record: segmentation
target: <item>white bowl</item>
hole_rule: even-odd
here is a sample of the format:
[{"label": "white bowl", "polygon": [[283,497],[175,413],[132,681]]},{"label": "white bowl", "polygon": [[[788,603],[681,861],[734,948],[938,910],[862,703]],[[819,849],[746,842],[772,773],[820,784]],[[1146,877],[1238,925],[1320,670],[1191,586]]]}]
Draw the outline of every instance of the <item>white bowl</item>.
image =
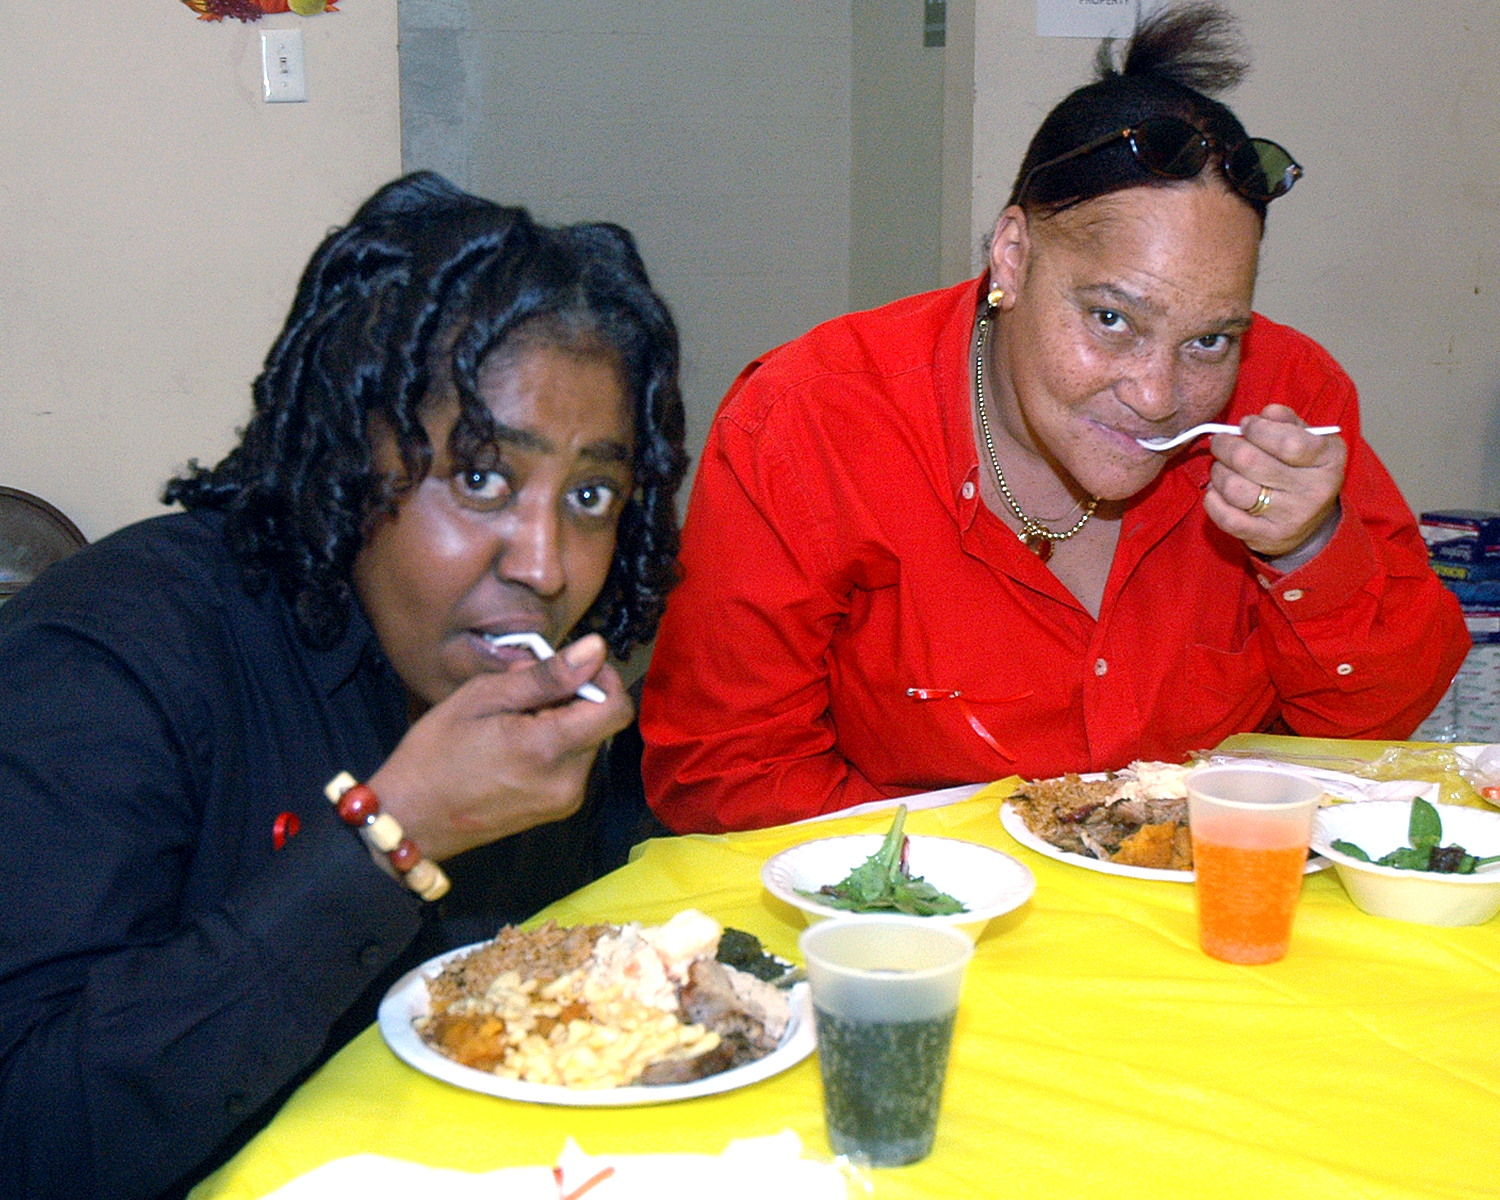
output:
[{"label": "white bowl", "polygon": [[[1481,924],[1500,912],[1500,862],[1468,875],[1433,873],[1364,863],[1331,847],[1334,840],[1350,841],[1375,859],[1407,844],[1411,805],[1406,801],[1365,801],[1333,805],[1320,809],[1315,818],[1311,842],[1313,848],[1332,862],[1340,880],[1357,907],[1369,914],[1430,925],[1451,926]],[[1500,814],[1462,806],[1436,805],[1442,824],[1441,845],[1459,844],[1478,858],[1500,854]]]},{"label": "white bowl", "polygon": [[[1016,858],[979,844],[936,836],[909,835],[908,870],[961,902],[967,911],[918,919],[955,927],[976,941],[990,920],[1025,903],[1035,891],[1035,880],[1030,870]],[[885,839],[880,833],[819,839],[793,846],[770,858],[761,869],[763,885],[777,898],[799,909],[808,925],[830,918],[859,920],[892,915],[888,913],[856,913],[823,904],[801,892],[815,892],[823,886],[836,884],[878,850]]]}]

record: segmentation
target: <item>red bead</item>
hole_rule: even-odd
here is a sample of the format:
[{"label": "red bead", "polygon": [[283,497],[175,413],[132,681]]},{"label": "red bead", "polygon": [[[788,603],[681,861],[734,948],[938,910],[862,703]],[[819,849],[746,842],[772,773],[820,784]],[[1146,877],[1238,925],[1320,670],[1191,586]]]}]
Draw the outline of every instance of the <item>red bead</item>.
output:
[{"label": "red bead", "polygon": [[396,847],[389,853],[388,858],[394,868],[399,872],[404,874],[409,871],[420,861],[422,856],[420,851],[411,839],[403,837]]},{"label": "red bead", "polygon": [[300,832],[300,820],[294,812],[284,811],[277,815],[273,822],[273,847],[277,850],[282,849],[289,840]]},{"label": "red bead", "polygon": [[337,810],[340,817],[345,823],[354,826],[364,825],[380,812],[379,802],[373,791],[365,784],[356,784],[345,792],[338,802]]}]

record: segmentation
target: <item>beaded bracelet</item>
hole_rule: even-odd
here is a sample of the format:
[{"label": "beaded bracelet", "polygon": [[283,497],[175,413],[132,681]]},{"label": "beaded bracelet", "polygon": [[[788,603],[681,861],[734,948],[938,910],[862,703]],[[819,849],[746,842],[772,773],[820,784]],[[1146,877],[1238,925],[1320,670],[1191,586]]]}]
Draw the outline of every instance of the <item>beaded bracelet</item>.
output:
[{"label": "beaded bracelet", "polygon": [[349,772],[340,772],[325,787],[325,794],[336,807],[341,821],[356,829],[367,845],[385,855],[401,881],[425,901],[436,901],[450,889],[450,880],[437,864],[424,857],[393,816],[381,812],[378,798],[368,786],[357,782]]}]

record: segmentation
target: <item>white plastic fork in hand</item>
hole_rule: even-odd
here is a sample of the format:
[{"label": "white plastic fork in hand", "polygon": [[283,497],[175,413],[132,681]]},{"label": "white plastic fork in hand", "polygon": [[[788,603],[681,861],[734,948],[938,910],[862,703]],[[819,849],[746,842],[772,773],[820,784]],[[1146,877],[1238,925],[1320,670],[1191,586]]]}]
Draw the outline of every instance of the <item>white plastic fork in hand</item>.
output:
[{"label": "white plastic fork in hand", "polygon": [[[1241,435],[1242,431],[1239,426],[1211,422],[1197,425],[1169,437],[1145,438],[1134,439],[1144,448],[1158,452],[1172,449],[1203,434],[1222,433]],[[1304,427],[1304,431],[1310,434],[1321,436],[1340,432],[1340,426],[1327,426]]]},{"label": "white plastic fork in hand", "polygon": [[[544,661],[553,657],[556,653],[553,647],[539,634],[534,632],[522,632],[489,639],[491,646],[524,646],[530,649],[538,661]],[[585,682],[576,689],[576,696],[597,703],[604,703],[607,699],[606,693],[593,682]]]}]

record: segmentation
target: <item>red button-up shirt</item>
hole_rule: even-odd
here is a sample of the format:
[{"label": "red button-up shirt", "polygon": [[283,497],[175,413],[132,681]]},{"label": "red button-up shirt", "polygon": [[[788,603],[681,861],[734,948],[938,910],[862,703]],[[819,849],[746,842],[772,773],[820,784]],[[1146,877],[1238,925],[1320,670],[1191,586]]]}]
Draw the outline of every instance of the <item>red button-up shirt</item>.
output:
[{"label": "red button-up shirt", "polygon": [[1283,402],[1312,424],[1340,424],[1349,452],[1340,526],[1312,562],[1283,577],[1210,522],[1201,507],[1211,459],[1204,442],[1174,458],[1156,482],[1128,503],[1097,620],[981,501],[967,365],[979,284],[969,283],[826,323],[746,368],[721,405],[697,474],[682,540],[683,582],[671,596],[646,679],[641,710],[646,790],[658,815],[676,831],[713,831],[781,823],[875,799],[1019,773],[1027,778],[1120,767],[1135,759],[1174,760],[1280,718],[1301,735],[1399,738],[1409,734],[1439,699],[1470,645],[1457,603],[1430,571],[1415,521],[1387,473],[1360,436],[1356,389],[1328,354],[1305,336],[1257,316],[1244,341],[1239,379],[1224,421]]}]

